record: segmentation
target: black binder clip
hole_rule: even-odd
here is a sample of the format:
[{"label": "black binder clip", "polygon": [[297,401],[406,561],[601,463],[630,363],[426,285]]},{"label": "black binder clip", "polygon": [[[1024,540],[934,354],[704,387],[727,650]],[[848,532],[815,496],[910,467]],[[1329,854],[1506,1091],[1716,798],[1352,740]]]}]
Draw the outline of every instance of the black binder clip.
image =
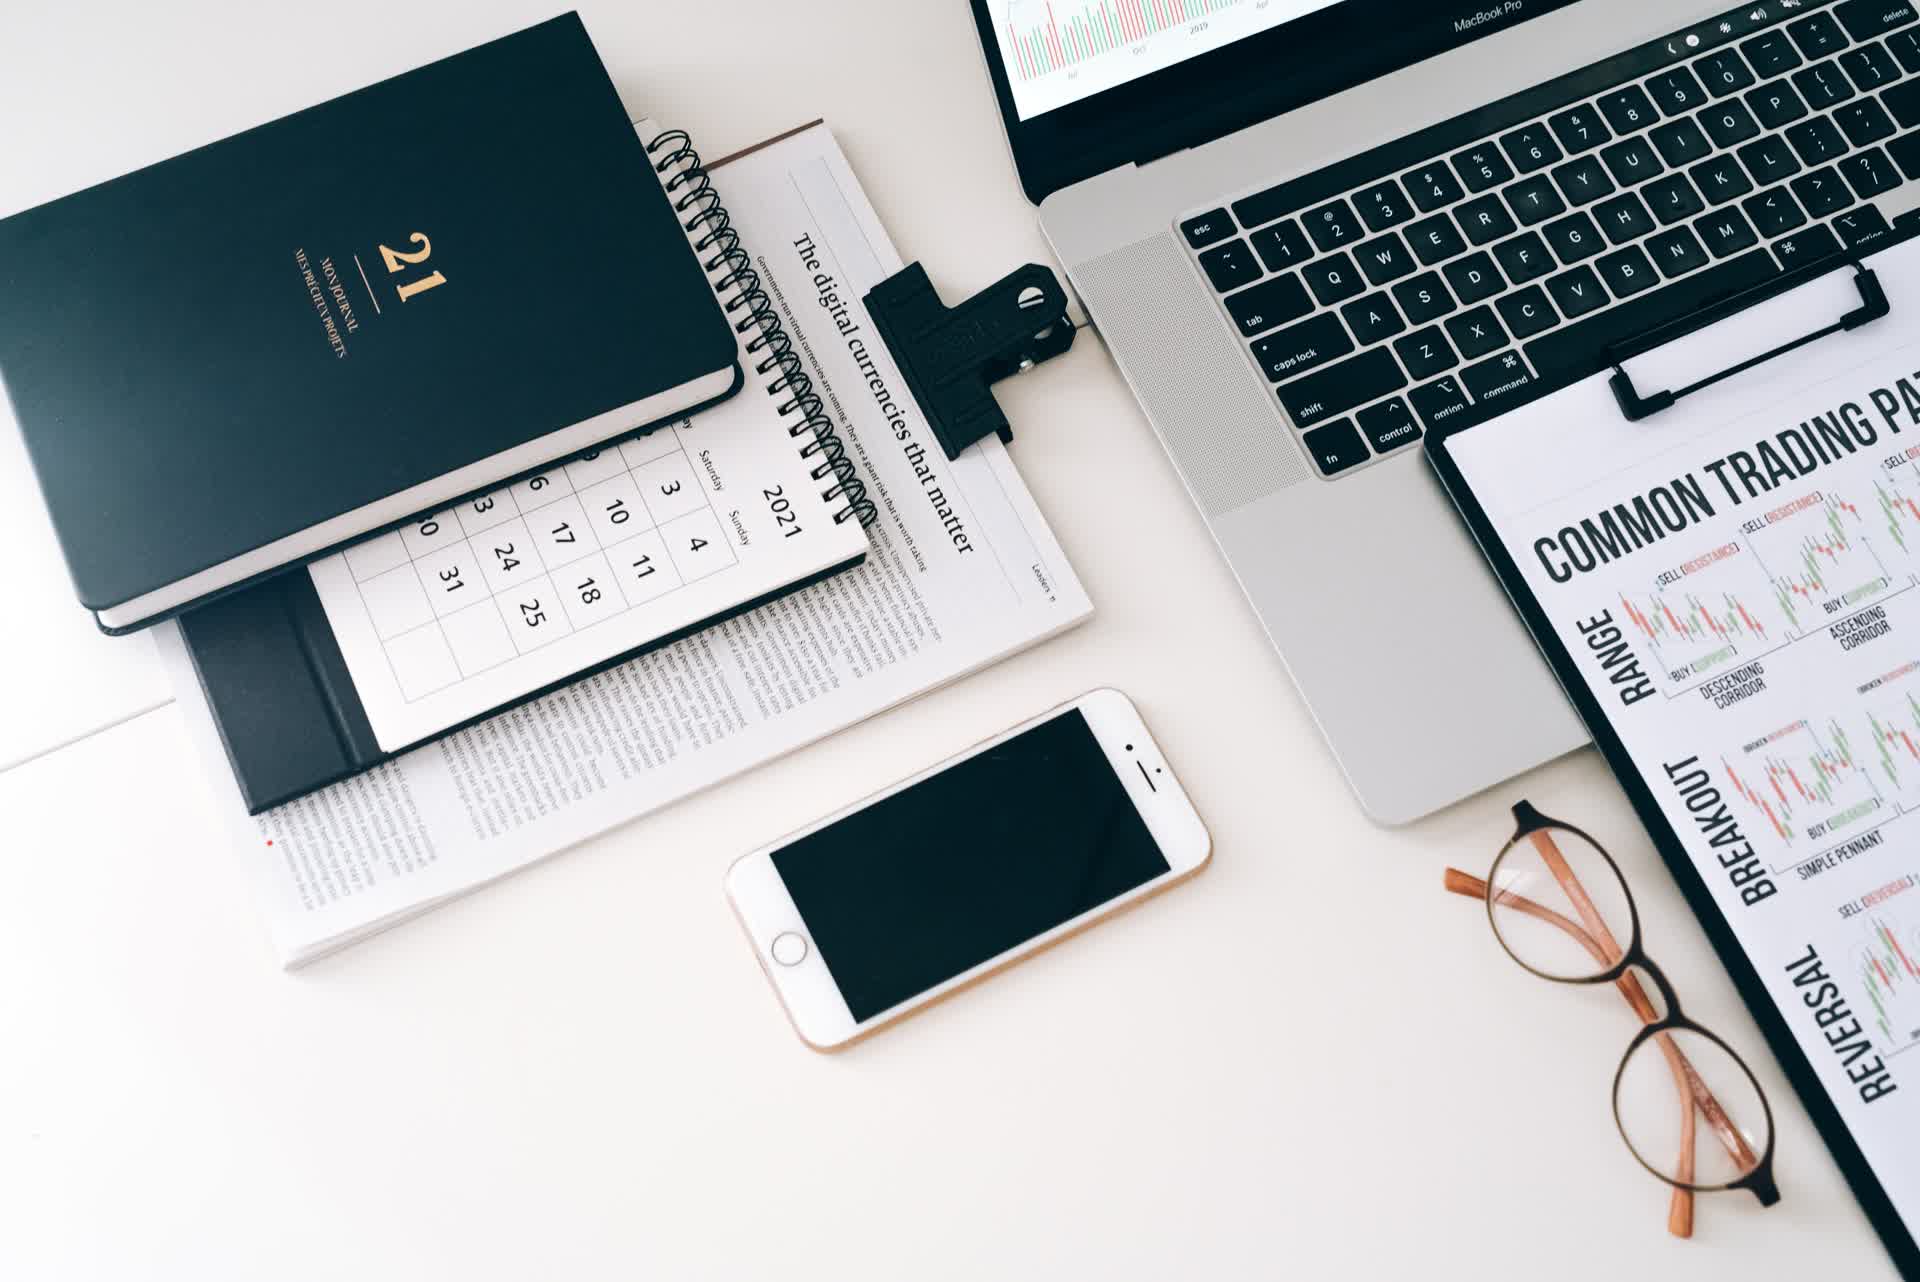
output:
[{"label": "black binder clip", "polygon": [[1012,430],[991,391],[991,384],[1068,350],[1076,332],[1067,315],[1067,298],[1052,270],[1037,264],[1025,265],[956,307],[948,308],[938,296],[921,265],[915,262],[868,292],[863,301],[949,459],[992,432],[1009,442]]},{"label": "black binder clip", "polygon": [[1608,382],[1623,415],[1630,421],[1639,421],[1670,407],[1679,399],[1834,333],[1849,331],[1890,314],[1890,303],[1875,273],[1856,260],[1851,262],[1861,305],[1830,324],[1683,387],[1644,394],[1638,392],[1623,367],[1625,361],[1700,330],[1837,268],[1822,266],[1810,271],[1799,271],[1733,295],[1609,348],[1606,356],[1614,371]]}]

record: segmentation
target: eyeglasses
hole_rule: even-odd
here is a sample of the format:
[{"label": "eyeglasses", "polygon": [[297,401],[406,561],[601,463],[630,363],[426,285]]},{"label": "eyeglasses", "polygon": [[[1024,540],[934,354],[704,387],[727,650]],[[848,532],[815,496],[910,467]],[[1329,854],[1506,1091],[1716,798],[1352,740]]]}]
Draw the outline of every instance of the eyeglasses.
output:
[{"label": "eyeglasses", "polygon": [[[1550,981],[1579,984],[1614,983],[1642,1022],[1615,1072],[1612,1101],[1616,1125],[1636,1160],[1674,1188],[1667,1227],[1677,1237],[1691,1236],[1694,1192],[1747,1188],[1766,1207],[1780,1198],[1772,1174],[1774,1126],[1769,1103],[1753,1072],[1722,1038],[1684,1016],[1669,981],[1643,951],[1637,910],[1619,867],[1586,832],[1550,818],[1523,801],[1513,807],[1517,830],[1499,853],[1485,882],[1449,867],[1444,876],[1447,891],[1483,900],[1494,934],[1505,951],[1526,970]],[[1651,981],[1659,1004],[1649,996],[1641,976]],[[1703,1121],[1709,1142],[1697,1142]]]}]

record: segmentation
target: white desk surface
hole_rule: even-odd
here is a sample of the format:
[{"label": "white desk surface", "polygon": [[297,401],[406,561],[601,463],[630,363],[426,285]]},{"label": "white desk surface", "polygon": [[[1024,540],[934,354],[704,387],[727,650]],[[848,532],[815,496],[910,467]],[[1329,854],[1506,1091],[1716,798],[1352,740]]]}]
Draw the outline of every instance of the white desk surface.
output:
[{"label": "white desk surface", "polygon": [[[99,638],[70,601],[10,427],[0,442],[0,533],[26,586],[0,639],[0,764],[0,828],[0,1277],[25,1279],[1040,1278],[1889,1276],[1892,1268],[1598,757],[1583,752],[1403,831],[1365,821],[1100,343],[1089,334],[1066,359],[1004,387],[1020,463],[1100,610],[1074,634],[290,977],[277,970],[224,843],[146,640]],[[816,1056],[791,1035],[721,895],[721,871],[737,853],[1098,683],[1128,690],[1142,706],[1217,837],[1215,866],[1192,884],[839,1057]],[[590,5],[585,17],[631,110],[685,126],[715,156],[817,115],[831,122],[899,244],[954,299],[1047,250],[1011,172],[965,6],[759,3],[740,5]],[[69,3],[0,16],[0,214],[15,211],[551,15],[537,2]],[[1694,1242],[1664,1234],[1666,1190],[1637,1168],[1612,1128],[1607,1090],[1632,1022],[1613,996],[1540,983],[1504,960],[1474,904],[1441,892],[1444,864],[1484,873],[1521,795],[1592,828],[1620,851],[1646,915],[1647,940],[1697,1015],[1753,1057],[1779,1111],[1781,1204],[1764,1212],[1745,1195],[1702,1197]]]}]

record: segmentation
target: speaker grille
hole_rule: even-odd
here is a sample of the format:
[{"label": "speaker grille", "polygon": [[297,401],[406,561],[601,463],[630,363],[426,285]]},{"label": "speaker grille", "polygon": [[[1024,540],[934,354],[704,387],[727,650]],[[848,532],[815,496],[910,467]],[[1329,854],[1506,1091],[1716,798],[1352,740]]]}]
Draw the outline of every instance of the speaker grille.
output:
[{"label": "speaker grille", "polygon": [[1237,348],[1240,341],[1215,307],[1180,244],[1165,232],[1090,260],[1070,272],[1100,331],[1205,514],[1216,516],[1307,478],[1307,462],[1290,426]]}]

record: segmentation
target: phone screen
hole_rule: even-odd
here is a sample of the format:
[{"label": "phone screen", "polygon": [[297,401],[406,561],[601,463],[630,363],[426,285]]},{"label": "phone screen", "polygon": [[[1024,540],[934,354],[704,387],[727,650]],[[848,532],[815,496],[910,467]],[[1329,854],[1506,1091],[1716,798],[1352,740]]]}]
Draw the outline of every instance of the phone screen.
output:
[{"label": "phone screen", "polygon": [[1170,871],[1166,861],[1082,713],[1074,708],[772,853],[771,859],[855,1020],[866,1020]]}]

